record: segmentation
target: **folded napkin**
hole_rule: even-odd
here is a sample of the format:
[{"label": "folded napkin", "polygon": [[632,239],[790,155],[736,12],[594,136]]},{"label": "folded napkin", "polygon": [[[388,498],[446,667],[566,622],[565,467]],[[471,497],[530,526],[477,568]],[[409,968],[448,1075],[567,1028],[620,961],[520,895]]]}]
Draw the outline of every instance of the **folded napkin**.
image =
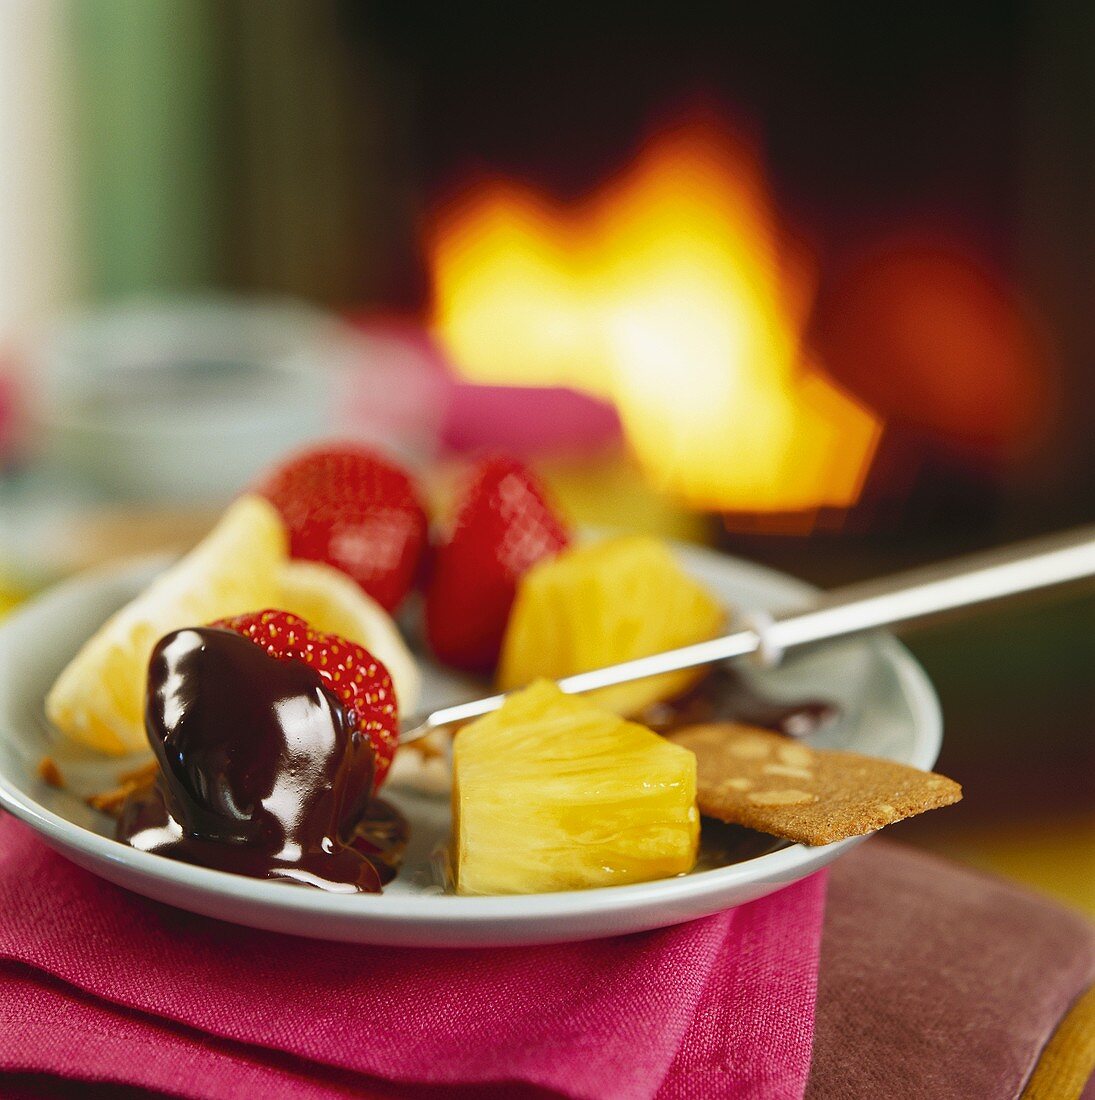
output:
[{"label": "folded napkin", "polygon": [[[881,838],[862,845],[832,867],[822,947],[814,1052],[807,1100],[874,1100],[883,1096],[908,1100],[1049,1100],[1078,1098],[1095,1064],[1094,1015],[1082,1015],[1095,981],[1095,926],[1083,915],[1013,884]],[[1095,1076],[1082,1096],[1095,1100]]]},{"label": "folded napkin", "polygon": [[186,1097],[485,1096],[557,1095],[582,1098],[765,1098],[801,1098],[810,1063],[818,957],[825,889],[821,874],[746,906],[675,928],[587,943],[497,950],[407,950],[332,944],[240,928],[153,903],[99,880],[50,851],[23,825],[0,813],[0,1095],[40,1095],[43,1081],[138,1087]]}]

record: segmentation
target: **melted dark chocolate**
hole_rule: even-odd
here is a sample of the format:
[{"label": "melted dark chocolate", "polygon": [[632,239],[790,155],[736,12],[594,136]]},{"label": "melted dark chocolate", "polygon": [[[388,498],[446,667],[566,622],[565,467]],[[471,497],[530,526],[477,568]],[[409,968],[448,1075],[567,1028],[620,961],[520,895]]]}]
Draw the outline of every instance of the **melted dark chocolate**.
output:
[{"label": "melted dark chocolate", "polygon": [[718,721],[735,721],[768,729],[794,737],[807,737],[839,717],[839,708],[833,702],[811,699],[782,703],[763,697],[752,688],[739,673],[726,666],[716,666],[690,693],[670,703],[652,708],[642,719],[652,727],[663,731],[687,725]]},{"label": "melted dark chocolate", "polygon": [[373,799],[375,760],[372,745],[348,726],[344,709],[313,669],[298,662],[274,659],[245,637],[213,627],[175,631],[159,642],[150,661],[146,709],[146,729],[160,768],[156,783],[128,799],[118,825],[117,838],[138,848],[173,858],[254,877],[284,879],[339,892],[378,892],[394,875],[407,838],[407,823],[393,807]]}]

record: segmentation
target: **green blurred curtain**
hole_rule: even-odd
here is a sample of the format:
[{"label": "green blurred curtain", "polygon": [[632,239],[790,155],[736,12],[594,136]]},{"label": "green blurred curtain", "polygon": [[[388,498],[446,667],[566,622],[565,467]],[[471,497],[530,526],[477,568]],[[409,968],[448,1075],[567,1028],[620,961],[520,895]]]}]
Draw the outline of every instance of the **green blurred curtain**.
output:
[{"label": "green blurred curtain", "polygon": [[407,90],[396,69],[373,51],[339,0],[68,0],[77,92],[78,190],[91,296],[213,287],[288,293],[343,307],[385,297],[393,271],[403,270],[414,253],[407,147]]},{"label": "green blurred curtain", "polygon": [[214,0],[69,0],[70,35],[75,76],[74,87],[77,152],[77,190],[88,290],[92,297],[190,288],[215,282],[220,225],[215,172],[217,123]]}]

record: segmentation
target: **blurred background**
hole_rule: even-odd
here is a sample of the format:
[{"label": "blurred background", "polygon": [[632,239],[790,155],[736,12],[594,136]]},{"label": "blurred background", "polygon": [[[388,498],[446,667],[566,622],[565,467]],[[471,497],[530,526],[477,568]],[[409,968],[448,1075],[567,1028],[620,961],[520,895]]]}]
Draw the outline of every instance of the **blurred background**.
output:
[{"label": "blurred background", "polygon": [[[996,4],[992,14],[931,2],[894,9],[680,4],[424,5],[323,0],[0,0],[0,607],[71,570],[131,550],[188,542],[265,463],[306,438],[332,434],[378,440],[427,477],[483,447],[514,449],[539,466],[573,518],[705,542],[829,586],[1092,520],[1095,510],[1095,14],[1059,3]],[[1095,913],[1095,596],[1033,599],[906,635],[941,695],[948,733],[940,768],[966,786],[961,806],[896,828],[896,836],[1010,875]]]}]

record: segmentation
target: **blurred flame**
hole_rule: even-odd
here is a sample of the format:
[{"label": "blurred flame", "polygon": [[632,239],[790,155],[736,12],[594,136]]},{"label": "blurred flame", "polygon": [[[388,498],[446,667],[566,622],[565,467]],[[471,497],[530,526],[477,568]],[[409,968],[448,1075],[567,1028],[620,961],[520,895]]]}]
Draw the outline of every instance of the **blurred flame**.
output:
[{"label": "blurred flame", "polygon": [[881,432],[881,420],[827,377],[801,346],[802,328],[812,289],[804,271],[786,263],[771,205],[754,156],[709,118],[694,118],[654,136],[629,168],[587,200],[566,208],[531,189],[501,178],[481,181],[439,212],[428,245],[434,293],[433,327],[462,375],[472,382],[535,386],[568,386],[614,402],[637,459],[654,483],[697,507],[742,513],[811,512],[823,507],[847,508],[858,498]]},{"label": "blurred flame", "polygon": [[841,378],[888,417],[947,444],[970,462],[1022,462],[1045,440],[1053,421],[1056,376],[1049,343],[1034,311],[969,241],[913,222],[902,229],[871,241],[844,262],[844,273],[821,306],[817,337],[829,362],[840,363]]}]

